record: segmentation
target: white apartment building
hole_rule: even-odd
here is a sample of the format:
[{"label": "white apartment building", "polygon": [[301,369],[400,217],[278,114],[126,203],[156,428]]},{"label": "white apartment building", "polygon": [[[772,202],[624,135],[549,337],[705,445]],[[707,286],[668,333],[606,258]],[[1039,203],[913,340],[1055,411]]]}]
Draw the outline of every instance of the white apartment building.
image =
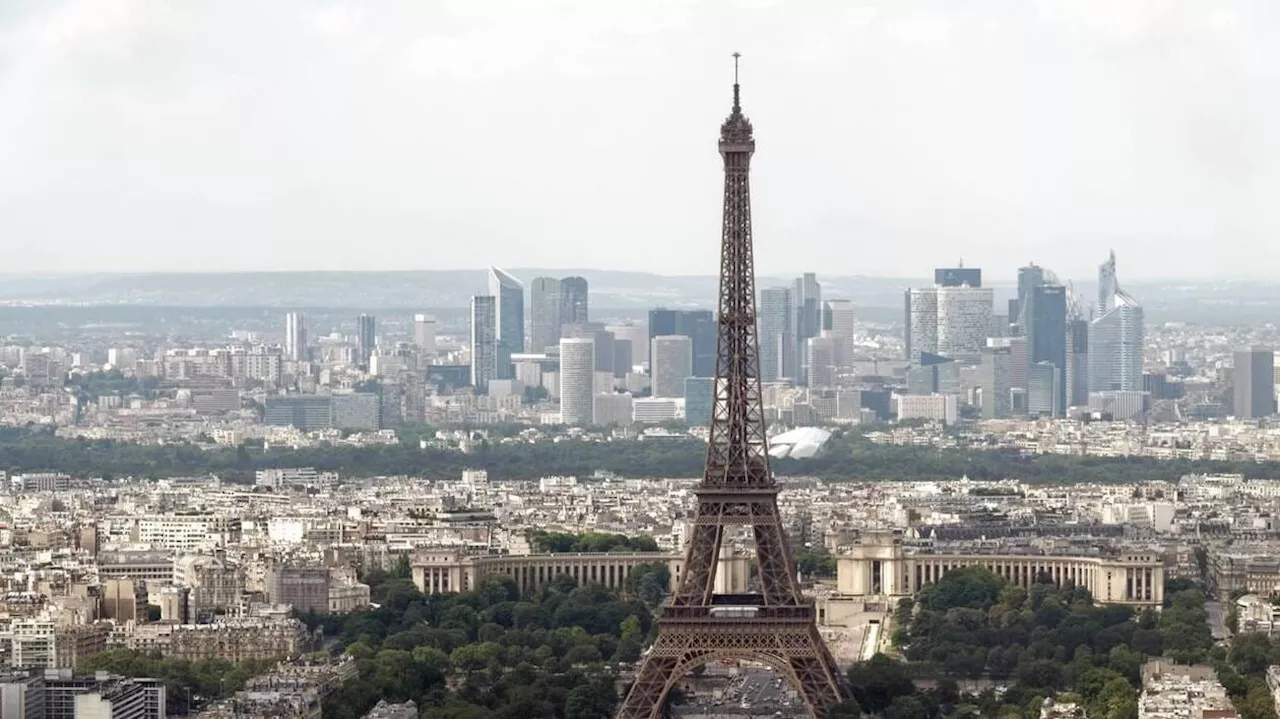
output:
[{"label": "white apartment building", "polygon": [[934,394],[925,395],[894,395],[893,398],[899,419],[915,419],[919,418],[937,421],[941,421],[945,424],[953,424],[957,421],[958,413],[957,401],[955,395]]},{"label": "white apartment building", "polygon": [[35,617],[15,618],[10,625],[11,643],[11,665],[17,667],[34,668],[57,667],[55,635],[55,623],[51,618]]},{"label": "white apartment building", "polygon": [[936,287],[936,316],[937,320],[936,341],[937,353],[960,362],[975,362],[979,360],[987,338],[991,333],[994,298],[992,288],[960,287]]},{"label": "white apartment building", "polygon": [[682,409],[683,399],[676,399],[654,397],[650,398],[637,398],[632,401],[633,413],[633,421],[637,423],[659,423],[679,419],[683,414]]},{"label": "white apartment building", "polygon": [[224,545],[237,540],[240,533],[241,522],[239,518],[210,514],[190,514],[186,515],[149,515],[136,518],[131,529],[131,540],[135,543],[168,550],[189,551],[202,546]]}]

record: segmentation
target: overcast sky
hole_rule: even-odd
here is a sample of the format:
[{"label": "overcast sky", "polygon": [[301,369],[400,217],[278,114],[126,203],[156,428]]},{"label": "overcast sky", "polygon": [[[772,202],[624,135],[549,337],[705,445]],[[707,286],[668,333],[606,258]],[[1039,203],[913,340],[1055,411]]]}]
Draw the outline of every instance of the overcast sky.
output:
[{"label": "overcast sky", "polygon": [[888,0],[813,2],[694,0],[431,0],[396,2],[297,0],[42,0],[0,3],[0,246],[3,271],[299,269],[450,269],[488,266],[634,269],[676,274],[714,274],[717,264],[721,179],[715,139],[731,100],[731,51],[742,51],[743,104],[758,134],[752,175],[758,271],[920,276],[960,258],[1003,278],[1030,260],[1083,280],[1115,248],[1122,277],[1275,277],[1280,270],[1280,2],[1129,0]]}]

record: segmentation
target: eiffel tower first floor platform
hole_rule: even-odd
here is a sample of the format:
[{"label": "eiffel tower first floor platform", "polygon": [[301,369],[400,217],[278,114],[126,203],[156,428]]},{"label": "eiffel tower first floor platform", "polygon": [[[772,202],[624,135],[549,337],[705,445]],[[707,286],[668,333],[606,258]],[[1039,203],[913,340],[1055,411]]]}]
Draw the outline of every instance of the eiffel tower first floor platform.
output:
[{"label": "eiffel tower first floor platform", "polygon": [[825,645],[815,623],[815,611],[812,604],[778,607],[751,606],[753,596],[715,595],[715,605],[690,607],[666,606],[658,620],[660,631],[617,715],[621,719],[657,719],[663,716],[670,690],[690,671],[709,662],[736,660],[759,662],[772,668],[802,696],[811,716],[824,717],[826,708],[847,696],[845,677]]}]

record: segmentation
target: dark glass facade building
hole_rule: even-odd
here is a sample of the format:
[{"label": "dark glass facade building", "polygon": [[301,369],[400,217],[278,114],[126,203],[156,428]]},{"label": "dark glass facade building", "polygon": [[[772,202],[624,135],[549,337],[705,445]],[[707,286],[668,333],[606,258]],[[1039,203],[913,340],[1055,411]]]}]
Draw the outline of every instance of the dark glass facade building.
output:
[{"label": "dark glass facade building", "polygon": [[716,374],[717,331],[714,313],[708,310],[674,310],[658,308],[649,311],[648,337],[651,344],[654,337],[680,335],[691,338],[693,361],[692,367],[694,377],[712,377]]},{"label": "dark glass facade building", "polygon": [[[1030,367],[1047,361],[1057,370],[1059,378],[1067,376],[1067,302],[1065,286],[1055,284],[1040,284],[1029,288],[1025,313],[1028,363]],[[1066,406],[1066,382],[1058,381],[1055,390],[1057,394],[1054,410],[1060,414]]]},{"label": "dark glass facade building", "polygon": [[934,285],[946,287],[958,287],[967,286],[976,288],[981,286],[981,268],[965,268],[935,268]]}]

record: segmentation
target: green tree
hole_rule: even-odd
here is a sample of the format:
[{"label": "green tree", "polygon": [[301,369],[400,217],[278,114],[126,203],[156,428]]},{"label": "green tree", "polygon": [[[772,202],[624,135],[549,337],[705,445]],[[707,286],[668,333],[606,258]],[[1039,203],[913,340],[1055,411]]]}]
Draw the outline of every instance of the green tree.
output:
[{"label": "green tree", "polygon": [[847,699],[829,707],[826,714],[826,719],[861,719],[862,715],[862,711],[856,700],[851,699]]},{"label": "green tree", "polygon": [[853,665],[848,672],[848,678],[854,701],[864,710],[875,713],[885,712],[896,698],[912,695],[915,691],[915,685],[905,665],[881,653],[877,653],[870,660]]}]

